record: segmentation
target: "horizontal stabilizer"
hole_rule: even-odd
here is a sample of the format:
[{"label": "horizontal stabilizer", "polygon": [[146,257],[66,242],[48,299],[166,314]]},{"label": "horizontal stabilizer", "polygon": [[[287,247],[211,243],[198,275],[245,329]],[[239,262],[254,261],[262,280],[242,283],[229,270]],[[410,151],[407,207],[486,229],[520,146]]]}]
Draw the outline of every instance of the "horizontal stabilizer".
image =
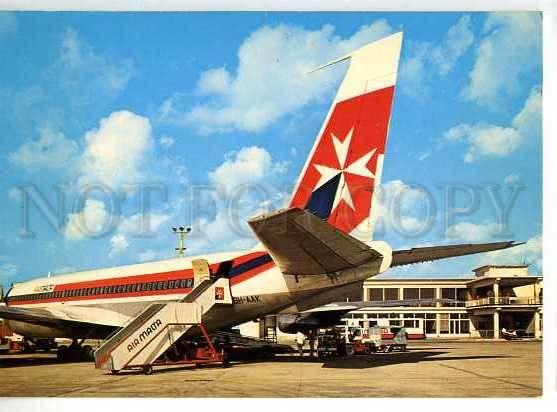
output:
[{"label": "horizontal stabilizer", "polygon": [[381,258],[381,255],[362,242],[342,232],[308,211],[295,208],[285,210],[270,214],[262,215],[248,221],[249,225],[266,248],[283,273],[295,275],[315,275],[334,272],[359,266],[369,261]]},{"label": "horizontal stabilizer", "polygon": [[501,242],[478,244],[465,244],[441,246],[413,248],[413,249],[393,251],[392,263],[391,267],[430,261],[447,258],[467,255],[504,249],[520,245],[521,243],[516,243],[512,241]]}]

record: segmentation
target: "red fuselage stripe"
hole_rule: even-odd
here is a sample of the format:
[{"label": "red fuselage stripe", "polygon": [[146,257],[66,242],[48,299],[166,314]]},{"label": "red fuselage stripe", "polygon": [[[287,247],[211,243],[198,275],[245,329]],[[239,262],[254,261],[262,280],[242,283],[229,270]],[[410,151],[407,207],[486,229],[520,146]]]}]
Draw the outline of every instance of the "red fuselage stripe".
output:
[{"label": "red fuselage stripe", "polygon": [[193,289],[189,288],[180,289],[156,290],[124,293],[102,294],[87,296],[80,296],[56,298],[18,301],[11,303],[10,306],[26,305],[31,304],[37,304],[59,302],[78,301],[82,301],[104,299],[127,298],[131,297],[152,296],[179,294],[183,295],[188,293]]},{"label": "red fuselage stripe", "polygon": [[[89,289],[102,287],[126,285],[140,283],[168,281],[186,279],[193,279],[193,269],[180,269],[180,270],[141,275],[137,275],[78,282],[55,285],[54,292],[78,289]],[[9,302],[10,306],[75,301],[87,301],[99,299],[111,299],[150,296],[154,296],[178,294],[186,294],[190,292],[192,288],[172,288],[170,289],[141,291],[131,292],[109,293],[103,293],[80,296],[68,296],[64,297],[21,300]],[[251,269],[230,278],[230,282],[231,286],[238,284],[251,278],[273,267],[274,263],[272,261],[257,266]],[[243,264],[251,260],[267,255],[267,252],[256,252],[234,258],[232,265],[233,268]],[[210,268],[213,273],[217,271],[219,266],[222,262],[211,264]]]}]

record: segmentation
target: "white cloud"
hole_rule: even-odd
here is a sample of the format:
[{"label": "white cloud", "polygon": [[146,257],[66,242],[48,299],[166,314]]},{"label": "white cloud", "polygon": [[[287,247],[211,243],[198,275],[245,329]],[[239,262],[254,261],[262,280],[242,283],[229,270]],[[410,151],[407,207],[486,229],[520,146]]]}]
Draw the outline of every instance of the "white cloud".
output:
[{"label": "white cloud", "polygon": [[470,163],[484,157],[504,157],[516,151],[523,143],[527,139],[541,139],[542,111],[542,98],[540,88],[536,86],[532,90],[522,109],[513,119],[511,125],[507,127],[488,124],[484,124],[478,123],[473,125],[465,124],[461,124],[453,127],[444,133],[444,139],[450,142],[466,142],[468,145],[468,149],[464,156],[464,162]]},{"label": "white cloud", "polygon": [[540,87],[536,85],[531,91],[521,111],[516,115],[512,121],[512,126],[522,134],[526,138],[541,138],[542,134],[542,92]]},{"label": "white cloud", "polygon": [[504,181],[505,184],[511,186],[518,184],[520,181],[520,179],[518,175],[516,174],[512,174],[505,176]]},{"label": "white cloud", "polygon": [[81,167],[81,176],[79,183],[83,184],[89,182],[100,182],[112,186],[123,183],[134,183],[143,175],[145,156],[153,143],[150,123],[148,119],[128,111],[112,112],[108,117],[101,120],[99,128],[88,131],[85,136],[86,147],[80,161]]},{"label": "white cloud", "polygon": [[119,254],[125,250],[129,247],[129,243],[126,236],[122,234],[117,234],[113,236],[112,236],[110,240],[109,257],[113,257]]},{"label": "white cloud", "polygon": [[543,257],[543,250],[542,235],[539,234],[529,239],[522,245],[500,251],[491,252],[484,254],[478,255],[478,265],[493,264],[505,264],[509,265],[518,264],[527,264],[540,275],[543,268],[542,255]]},{"label": "white cloud", "polygon": [[424,193],[421,188],[415,187],[406,183],[401,180],[393,180],[381,184],[380,188],[374,195],[374,202],[372,212],[372,217],[375,230],[374,236],[379,236],[383,232],[395,230],[401,235],[412,235],[424,229],[428,218],[424,215],[426,203],[426,198]]},{"label": "white cloud", "polygon": [[439,43],[425,42],[409,42],[409,55],[401,63],[399,84],[404,92],[409,95],[418,98],[422,97],[428,90],[427,82],[431,81],[434,73],[441,75],[445,75],[450,72],[460,57],[467,51],[474,41],[474,35],[471,29],[471,19],[469,15],[463,15],[455,24],[449,28],[446,35]]},{"label": "white cloud", "polygon": [[67,139],[62,133],[51,130],[47,128],[44,128],[39,131],[39,138],[23,144],[15,151],[8,155],[9,160],[14,164],[24,169],[29,170],[64,168],[68,168],[68,161],[72,159],[78,152],[79,148],[77,143],[71,139]]},{"label": "white cloud", "polygon": [[164,148],[168,148],[172,146],[175,142],[174,139],[169,136],[165,135],[163,135],[159,140],[160,145]]},{"label": "white cloud", "polygon": [[226,93],[232,80],[230,74],[225,67],[214,69],[210,69],[202,73],[197,85],[199,93],[203,95],[208,95],[217,93]]},{"label": "white cloud", "polygon": [[164,102],[160,109],[161,118],[174,122],[191,125],[204,134],[234,130],[258,132],[279,118],[300,108],[309,103],[319,101],[328,96],[346,68],[338,67],[307,74],[309,71],[333,59],[354,50],[366,43],[386,36],[394,31],[385,20],[379,20],[367,26],[363,26],[352,36],[344,39],[334,33],[334,26],[328,25],[313,31],[294,26],[280,25],[273,27],[265,26],[252,33],[242,44],[238,52],[238,66],[234,72],[223,67],[207,70],[201,74],[197,87],[198,93],[206,97],[206,101],[192,108],[185,109],[181,107],[181,95],[177,94]]},{"label": "white cloud", "polygon": [[229,193],[241,185],[259,183],[268,178],[278,174],[285,174],[287,165],[282,162],[273,163],[271,156],[266,150],[257,146],[250,147],[244,147],[236,152],[230,152],[226,154],[225,161],[212,171],[209,175],[212,182],[222,186]]},{"label": "white cloud", "polygon": [[151,249],[148,249],[144,251],[139,253],[138,258],[139,261],[142,262],[152,261],[164,258],[166,255]]},{"label": "white cloud", "polygon": [[445,233],[445,238],[454,240],[455,239],[465,242],[474,242],[485,241],[501,232],[502,227],[500,224],[494,223],[477,224],[469,222],[460,222],[448,227]]},{"label": "white cloud", "polygon": [[10,200],[19,201],[21,201],[22,196],[21,191],[21,190],[15,187],[9,190],[7,195]]},{"label": "white cloud", "polygon": [[52,73],[67,94],[71,96],[74,103],[90,103],[101,95],[114,96],[124,89],[134,72],[133,63],[130,59],[115,60],[96,53],[91,46],[81,40],[77,32],[69,27],[64,34],[59,56]]},{"label": "white cloud", "polygon": [[86,200],[86,202],[82,210],[78,212],[69,214],[68,217],[67,223],[64,229],[64,238],[71,241],[82,240],[89,236],[98,234],[104,230],[106,225],[109,224],[110,217],[104,202],[90,198]]},{"label": "white cloud", "polygon": [[118,227],[119,232],[133,235],[134,234],[139,234],[143,231],[147,231],[151,233],[154,233],[158,232],[160,227],[171,219],[172,215],[161,213],[151,212],[142,214],[138,213],[122,219]]},{"label": "white cloud", "polygon": [[17,18],[15,13],[4,11],[0,11],[0,35],[4,35],[16,33],[17,29]]},{"label": "white cloud", "polygon": [[[289,195],[281,191],[282,187],[276,187],[275,182],[286,172],[286,165],[282,162],[274,162],[271,156],[265,149],[255,146],[241,148],[238,152],[230,152],[225,155],[225,160],[208,174],[212,183],[225,190],[226,197],[216,195],[211,198],[215,202],[204,209],[207,215],[196,219],[192,222],[193,231],[190,239],[191,253],[197,253],[217,249],[238,250],[249,249],[257,243],[252,231],[247,224],[247,220],[251,217],[283,206],[285,197]],[[234,190],[244,184],[258,184],[262,191],[247,191],[232,197]]]},{"label": "white cloud", "polygon": [[418,155],[418,159],[419,161],[423,161],[427,159],[432,156],[432,151],[430,150],[426,150],[428,151],[423,152]]},{"label": "white cloud", "polygon": [[510,97],[516,96],[521,90],[522,81],[523,77],[541,66],[542,27],[541,22],[541,12],[511,12],[509,13],[490,13],[486,19],[483,30],[485,35],[477,49],[475,62],[473,68],[469,74],[469,83],[463,92],[464,97],[481,105],[498,108]]},{"label": "white cloud", "polygon": [[3,280],[8,279],[12,277],[17,273],[18,267],[13,263],[11,261],[9,257],[5,255],[0,255],[0,280]]},{"label": "white cloud", "polygon": [[479,124],[473,125],[461,124],[450,129],[445,135],[446,139],[450,141],[467,141],[469,144],[468,152],[464,154],[464,160],[467,164],[473,162],[480,157],[488,156],[497,157],[503,157],[515,151],[521,143],[522,137],[516,129],[509,127],[503,127],[491,125],[483,125]]},{"label": "white cloud", "polygon": [[445,38],[442,43],[433,48],[432,53],[432,60],[436,65],[440,74],[445,75],[450,71],[457,61],[468,49],[472,44],[474,40],[474,35],[471,29],[471,18],[469,15],[465,15],[460,18],[456,24],[450,27]]}]

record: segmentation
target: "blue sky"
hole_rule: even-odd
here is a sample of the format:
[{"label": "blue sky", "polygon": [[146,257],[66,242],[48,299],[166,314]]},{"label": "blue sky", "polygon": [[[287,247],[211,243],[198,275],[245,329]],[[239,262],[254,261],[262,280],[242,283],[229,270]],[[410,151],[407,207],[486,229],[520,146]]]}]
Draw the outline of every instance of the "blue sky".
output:
[{"label": "blue sky", "polygon": [[[531,263],[531,273],[541,272],[542,197],[541,74],[541,15],[531,13],[11,13],[0,13],[0,132],[2,218],[0,222],[0,281],[4,285],[42,275],[172,257],[175,239],[169,227],[181,224],[193,225],[194,231],[188,242],[190,254],[252,247],[256,242],[243,222],[247,216],[282,206],[301,169],[346,66],[336,67],[309,75],[307,71],[364,44],[397,31],[404,31],[404,41],[383,175],[383,201],[376,214],[379,228],[374,238],[387,240],[394,248],[513,239],[528,243],[509,251],[399,269],[388,276],[440,276],[469,273],[472,268],[485,263]],[[57,232],[36,204],[31,202],[29,228],[35,236],[21,237],[22,205],[20,185],[32,185],[51,208],[51,220],[60,219]],[[152,192],[148,212],[150,234],[139,221],[139,183],[165,189]],[[505,204],[511,195],[515,199],[508,212],[508,226],[501,227],[494,198]],[[56,215],[58,186],[65,185],[65,211],[58,219]],[[447,211],[467,208],[475,196],[476,206],[444,224]],[[100,183],[114,194],[112,199],[93,186]],[[436,204],[428,224],[424,206]],[[446,204],[447,193],[456,192],[453,206]],[[392,214],[399,199],[400,212],[394,225]],[[248,184],[252,188],[243,192],[237,187]],[[427,189],[427,199],[416,187]]]}]

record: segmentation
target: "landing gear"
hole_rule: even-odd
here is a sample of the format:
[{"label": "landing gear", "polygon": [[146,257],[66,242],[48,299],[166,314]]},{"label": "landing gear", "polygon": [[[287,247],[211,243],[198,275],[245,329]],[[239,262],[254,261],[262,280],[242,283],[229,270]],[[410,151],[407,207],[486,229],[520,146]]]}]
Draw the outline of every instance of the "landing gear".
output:
[{"label": "landing gear", "polygon": [[57,359],[60,361],[94,361],[94,349],[89,345],[82,345],[83,341],[78,342],[77,340],[73,340],[70,346],[63,345],[58,347],[57,352]]},{"label": "landing gear", "polygon": [[63,361],[67,360],[67,354],[68,348],[66,345],[62,345],[58,347],[57,352],[57,358],[59,361]]},{"label": "landing gear", "polygon": [[153,369],[151,365],[147,365],[143,366],[143,373],[146,375],[151,375],[153,371]]},{"label": "landing gear", "polygon": [[24,339],[23,344],[23,348],[22,352],[25,353],[35,353],[36,349],[36,344],[30,339]]}]

